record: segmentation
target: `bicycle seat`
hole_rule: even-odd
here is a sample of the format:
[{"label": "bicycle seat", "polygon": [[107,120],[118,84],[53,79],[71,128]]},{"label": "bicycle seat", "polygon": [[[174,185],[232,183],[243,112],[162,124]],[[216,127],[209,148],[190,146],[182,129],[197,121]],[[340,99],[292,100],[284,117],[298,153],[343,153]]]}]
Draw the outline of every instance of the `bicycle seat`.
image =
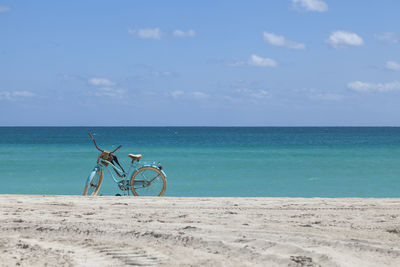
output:
[{"label": "bicycle seat", "polygon": [[139,160],[143,157],[142,156],[141,154],[135,154],[137,155],[133,154],[129,154],[128,156],[134,161]]}]

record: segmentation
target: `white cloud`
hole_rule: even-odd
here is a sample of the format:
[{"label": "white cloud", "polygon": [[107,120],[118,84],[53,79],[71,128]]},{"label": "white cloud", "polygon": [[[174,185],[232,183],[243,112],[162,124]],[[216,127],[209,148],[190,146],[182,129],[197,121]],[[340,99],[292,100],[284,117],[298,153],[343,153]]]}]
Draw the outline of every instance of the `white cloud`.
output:
[{"label": "white cloud", "polygon": [[248,97],[259,99],[261,99],[269,96],[269,92],[267,90],[259,89],[240,88],[239,88],[234,91],[237,93],[238,93],[243,96]]},{"label": "white cloud", "polygon": [[7,91],[0,91],[0,100],[16,100],[20,99],[27,98],[35,97],[36,95],[35,93],[28,91],[11,91],[13,92]]},{"label": "white cloud", "polygon": [[327,93],[315,93],[310,95],[310,98],[316,100],[322,100],[335,101],[339,101],[343,99],[344,97],[343,95],[334,93],[329,93],[329,92]]},{"label": "white cloud", "polygon": [[263,58],[254,54],[252,54],[248,62],[248,64],[252,66],[265,67],[276,67],[277,65],[276,61],[270,58]]},{"label": "white cloud", "polygon": [[223,63],[230,67],[239,67],[248,65],[248,63],[244,61],[227,61]]},{"label": "white cloud", "polygon": [[375,33],[375,38],[383,42],[390,43],[399,43],[400,41],[399,35],[397,33],[393,32],[382,32],[384,33],[376,34]]},{"label": "white cloud", "polygon": [[157,40],[161,39],[162,35],[160,28],[156,27],[158,28],[152,28],[134,29],[129,29],[128,32],[132,35],[138,38],[143,39],[153,39]]},{"label": "white cloud", "polygon": [[171,72],[167,71],[152,71],[151,74],[152,76],[159,77],[169,77],[175,75]]},{"label": "white cloud", "polygon": [[14,91],[13,94],[14,97],[31,97],[35,96],[35,93],[28,91]]},{"label": "white cloud", "polygon": [[11,7],[7,6],[2,6],[1,4],[0,9],[0,13],[3,13],[11,11]]},{"label": "white cloud", "polygon": [[210,95],[200,91],[191,92],[187,92],[180,90],[176,90],[169,93],[170,96],[176,99],[181,98],[192,99],[201,100],[206,99],[210,97]]},{"label": "white cloud", "polygon": [[191,96],[196,99],[205,99],[209,97],[209,95],[203,92],[197,91],[192,93],[191,92]]},{"label": "white cloud", "polygon": [[125,90],[121,89],[117,89],[109,87],[102,87],[100,88],[99,88],[95,91],[90,92],[89,95],[91,95],[101,97],[109,97],[120,98],[124,97],[125,93]]},{"label": "white cloud", "polygon": [[355,82],[351,82],[347,85],[349,89],[359,92],[383,92],[396,91],[400,90],[400,82],[396,81],[385,83],[372,83],[357,81],[353,81]]},{"label": "white cloud", "polygon": [[329,37],[327,41],[332,47],[337,48],[349,46],[360,46],[364,44],[363,40],[360,36],[355,33],[345,31],[341,31],[340,30],[336,31],[333,31]]},{"label": "white cloud", "polygon": [[[162,32],[160,28],[156,27],[157,28],[152,28],[132,29],[128,29],[129,34],[130,34],[137,38],[144,39],[149,39],[160,40],[164,35],[165,37],[165,33]],[[171,34],[173,37],[182,38],[194,37],[197,33],[193,30],[192,29],[185,31],[179,29],[175,29]]]},{"label": "white cloud", "polygon": [[192,37],[196,36],[196,32],[193,30],[184,31],[177,29],[178,30],[174,30],[172,34],[175,37]]},{"label": "white cloud", "polygon": [[263,33],[263,37],[264,41],[265,41],[273,45],[278,46],[284,46],[285,44],[285,38],[282,36],[276,35],[272,33],[269,33],[264,31]]},{"label": "white cloud", "polygon": [[299,49],[297,50],[305,49],[305,44],[296,42],[294,41],[287,40],[284,36],[278,35],[271,33],[265,32],[264,30],[263,35],[263,37],[264,41],[265,41],[272,45],[286,47],[292,49]]},{"label": "white cloud", "polygon": [[173,98],[177,98],[183,95],[184,93],[185,92],[180,90],[176,90],[170,93],[170,94]]},{"label": "white cloud", "polygon": [[89,84],[95,86],[113,86],[114,84],[113,82],[107,79],[103,78],[90,78],[88,81]]},{"label": "white cloud", "polygon": [[260,99],[265,97],[269,95],[269,92],[265,90],[258,90],[256,91],[251,93],[250,95],[251,97]]},{"label": "white cloud", "polygon": [[107,97],[120,98],[124,97],[126,92],[125,90],[113,87],[115,83],[105,78],[90,78],[88,81],[89,85],[91,85],[95,87],[93,90],[88,92],[88,94],[92,96],[103,97]]},{"label": "white cloud", "polygon": [[309,11],[324,12],[328,10],[328,6],[324,1],[318,0],[292,0],[292,4],[295,8],[304,10]]},{"label": "white cloud", "polygon": [[387,61],[385,65],[385,68],[390,70],[399,71],[400,71],[400,63],[398,63],[394,61]]}]

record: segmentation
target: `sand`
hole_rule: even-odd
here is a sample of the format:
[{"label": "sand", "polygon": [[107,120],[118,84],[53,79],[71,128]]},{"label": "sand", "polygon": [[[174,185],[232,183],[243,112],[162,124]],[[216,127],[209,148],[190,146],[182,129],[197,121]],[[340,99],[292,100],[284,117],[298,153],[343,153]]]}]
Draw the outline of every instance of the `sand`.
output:
[{"label": "sand", "polygon": [[0,195],[0,266],[125,266],[129,265],[148,266],[400,266],[400,199],[353,199],[251,198],[173,198],[105,197]]}]

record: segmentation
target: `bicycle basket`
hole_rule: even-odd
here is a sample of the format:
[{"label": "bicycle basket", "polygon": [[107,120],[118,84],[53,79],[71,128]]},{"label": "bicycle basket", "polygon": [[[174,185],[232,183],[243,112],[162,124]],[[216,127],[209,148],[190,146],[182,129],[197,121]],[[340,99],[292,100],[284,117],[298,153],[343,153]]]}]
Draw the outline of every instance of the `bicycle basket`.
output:
[{"label": "bicycle basket", "polygon": [[[113,157],[111,153],[111,152],[105,150],[101,153],[100,157],[101,159],[111,162],[113,161]],[[101,162],[107,167],[108,165],[108,163],[104,161]]]}]

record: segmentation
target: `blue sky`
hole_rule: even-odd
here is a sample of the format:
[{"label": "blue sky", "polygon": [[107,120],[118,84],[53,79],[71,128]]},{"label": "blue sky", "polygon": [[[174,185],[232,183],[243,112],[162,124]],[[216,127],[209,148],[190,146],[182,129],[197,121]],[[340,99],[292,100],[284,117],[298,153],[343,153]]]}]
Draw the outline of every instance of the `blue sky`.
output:
[{"label": "blue sky", "polygon": [[0,125],[83,125],[162,126],[166,125],[255,126],[350,126],[385,125],[400,126],[400,21],[398,16],[400,1],[393,0],[349,1],[314,0],[248,1],[89,1],[0,1]]}]

